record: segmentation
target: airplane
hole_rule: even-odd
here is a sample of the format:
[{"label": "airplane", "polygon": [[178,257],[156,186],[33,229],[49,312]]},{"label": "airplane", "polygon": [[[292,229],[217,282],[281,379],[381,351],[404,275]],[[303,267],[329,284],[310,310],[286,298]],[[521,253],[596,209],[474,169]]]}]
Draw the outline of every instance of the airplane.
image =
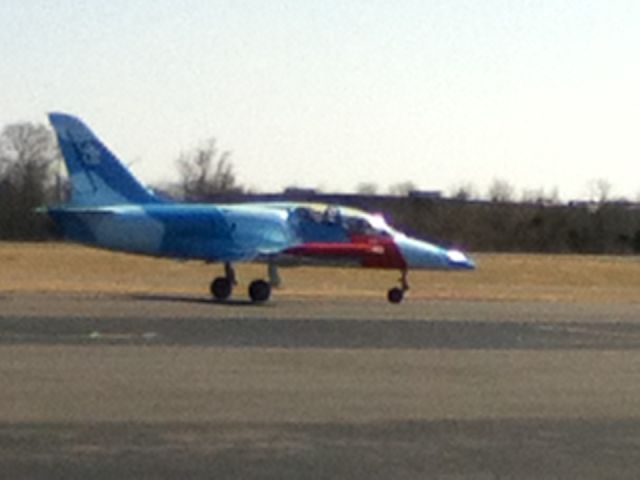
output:
[{"label": "airplane", "polygon": [[389,226],[382,216],[347,207],[321,204],[288,202],[271,202],[232,204],[201,204],[176,202],[163,199],[139,182],[125,166],[79,118],[65,113],[50,113],[49,117],[68,171],[71,189],[70,200],[65,203],[46,207],[45,211],[65,238],[82,244],[118,251],[184,260],[197,260],[224,264],[224,275],[214,278],[210,285],[210,293],[216,301],[228,300],[237,284],[234,264],[238,262],[265,262],[268,266],[268,280],[256,279],[250,283],[248,294],[253,303],[262,303],[270,299],[272,287],[280,286],[279,266],[312,264],[319,265],[346,265],[383,269],[395,269],[401,272],[400,285],[387,290],[387,300],[392,303],[400,303],[409,287],[407,277],[409,269],[437,269],[458,270],[476,268],[473,260],[459,250],[449,249],[405,235]]}]

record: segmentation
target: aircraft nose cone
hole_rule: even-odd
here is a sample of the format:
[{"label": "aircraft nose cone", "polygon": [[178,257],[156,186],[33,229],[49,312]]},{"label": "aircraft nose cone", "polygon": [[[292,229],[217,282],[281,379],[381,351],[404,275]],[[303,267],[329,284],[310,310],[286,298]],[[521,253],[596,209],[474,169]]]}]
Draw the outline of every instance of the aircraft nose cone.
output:
[{"label": "aircraft nose cone", "polygon": [[456,250],[447,250],[446,253],[450,266],[454,268],[469,269],[475,269],[475,262],[464,253],[460,251]]},{"label": "aircraft nose cone", "polygon": [[449,250],[427,242],[408,237],[402,237],[396,238],[396,243],[409,268],[456,269],[475,269],[475,263],[467,255],[460,251],[456,250]]}]

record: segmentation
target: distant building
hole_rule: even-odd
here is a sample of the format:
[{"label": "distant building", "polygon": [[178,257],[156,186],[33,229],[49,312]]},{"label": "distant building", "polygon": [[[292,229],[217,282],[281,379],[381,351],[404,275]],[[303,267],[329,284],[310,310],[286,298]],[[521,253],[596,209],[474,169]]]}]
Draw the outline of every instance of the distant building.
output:
[{"label": "distant building", "polygon": [[283,192],[284,196],[289,197],[305,197],[317,195],[316,189],[310,188],[287,187]]},{"label": "distant building", "polygon": [[442,192],[438,190],[412,190],[407,194],[411,198],[434,199],[442,199]]}]

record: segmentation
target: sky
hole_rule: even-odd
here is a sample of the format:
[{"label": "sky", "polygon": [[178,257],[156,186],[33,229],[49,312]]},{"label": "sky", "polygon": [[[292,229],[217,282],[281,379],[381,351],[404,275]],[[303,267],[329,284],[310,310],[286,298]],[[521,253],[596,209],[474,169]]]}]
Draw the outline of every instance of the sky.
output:
[{"label": "sky", "polygon": [[176,157],[215,136],[220,149],[229,151],[240,183],[262,192],[277,191],[290,186],[349,192],[362,183],[376,183],[383,192],[396,183],[411,181],[418,189],[448,191],[470,183],[482,194],[496,178],[508,181],[516,190],[557,190],[563,199],[588,198],[594,179],[607,179],[614,195],[640,199],[640,42],[640,1],[628,0],[311,0],[100,0],[3,0],[0,4],[0,126],[25,121],[45,124],[48,111],[62,111],[80,116],[145,183],[156,184],[177,179]]}]

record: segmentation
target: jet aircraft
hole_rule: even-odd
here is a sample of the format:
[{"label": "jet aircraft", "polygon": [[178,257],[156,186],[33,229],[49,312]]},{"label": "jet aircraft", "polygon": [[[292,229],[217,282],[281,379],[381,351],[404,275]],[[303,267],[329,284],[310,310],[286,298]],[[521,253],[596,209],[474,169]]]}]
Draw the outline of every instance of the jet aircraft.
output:
[{"label": "jet aircraft", "polygon": [[185,260],[199,260],[223,263],[224,275],[214,278],[210,285],[211,295],[218,300],[228,300],[237,282],[233,264],[237,262],[265,262],[268,266],[268,280],[258,279],[250,283],[248,295],[253,302],[265,302],[270,298],[272,286],[281,284],[277,266],[305,264],[334,265],[351,265],[372,268],[400,270],[401,274],[399,285],[389,289],[387,297],[390,302],[399,304],[408,288],[407,273],[409,269],[473,269],[474,262],[461,251],[448,249],[410,237],[390,227],[381,216],[346,207],[319,204],[287,202],[231,204],[196,204],[175,202],[162,199],[141,184],[124,165],[79,118],[63,113],[50,113],[49,118],[57,136],[59,146],[69,174],[71,193],[69,202],[48,207],[46,211],[64,236],[73,241],[92,246],[118,251]]}]

